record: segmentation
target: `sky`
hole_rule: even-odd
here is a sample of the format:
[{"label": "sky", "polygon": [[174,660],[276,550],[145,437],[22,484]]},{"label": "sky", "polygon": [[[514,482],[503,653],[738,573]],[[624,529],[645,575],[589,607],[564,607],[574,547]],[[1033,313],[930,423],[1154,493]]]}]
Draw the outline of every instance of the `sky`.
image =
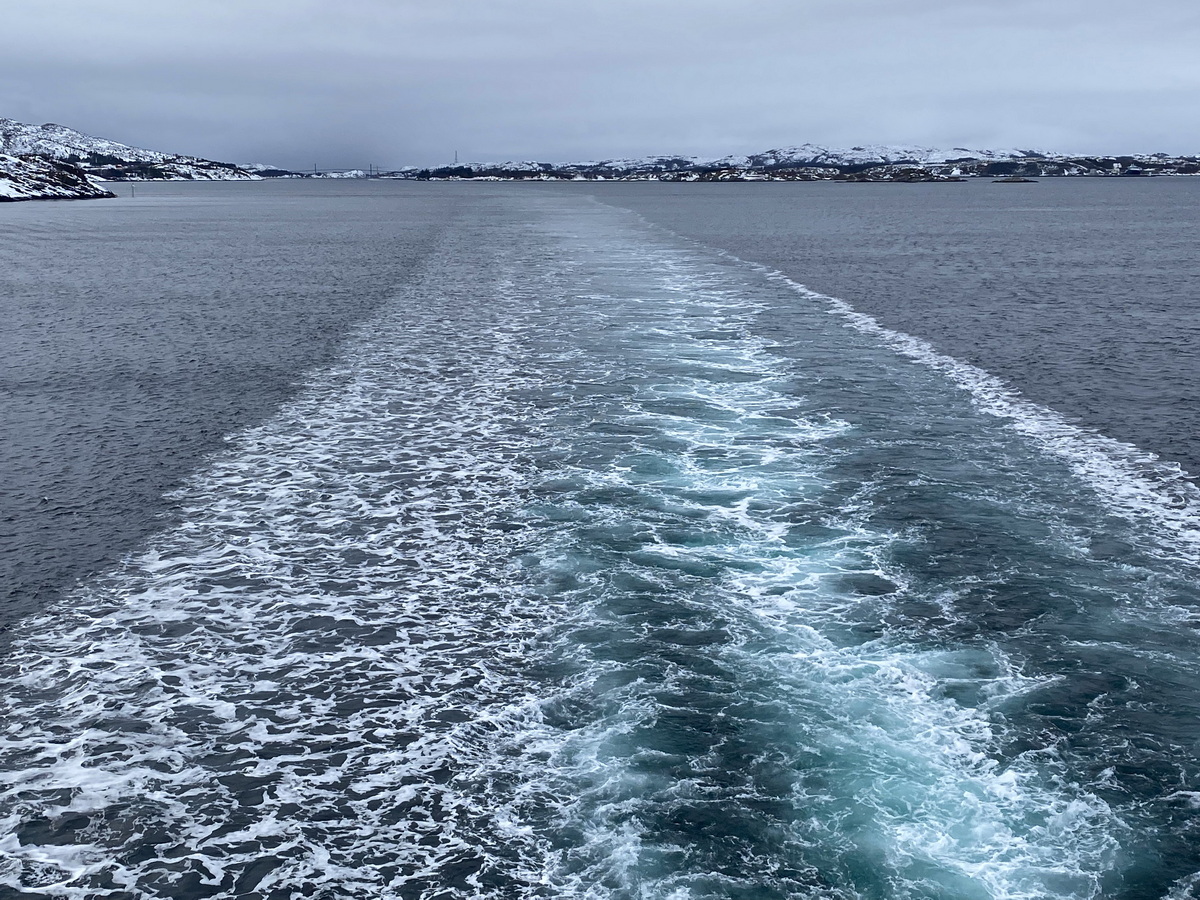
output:
[{"label": "sky", "polygon": [[260,162],[298,169],[417,165],[516,159],[573,161],[656,154],[717,156],[813,143],[833,147],[887,143],[944,147],[1045,149],[1058,152],[1200,154],[1200,3],[1182,0],[1132,6],[1123,0],[1008,0],[1004,3],[936,0],[604,0],[346,0],[339,4],[301,0],[60,0],[6,5],[0,66],[0,116],[36,124],[55,122],[122,143],[238,163]]}]

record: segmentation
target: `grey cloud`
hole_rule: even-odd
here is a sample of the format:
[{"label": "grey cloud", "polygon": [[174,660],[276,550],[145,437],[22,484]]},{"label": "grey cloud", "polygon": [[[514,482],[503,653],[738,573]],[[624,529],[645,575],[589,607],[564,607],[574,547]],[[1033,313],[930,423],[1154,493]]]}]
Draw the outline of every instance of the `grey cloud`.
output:
[{"label": "grey cloud", "polygon": [[232,160],[260,160],[293,167],[444,162],[457,149],[464,157],[565,159],[660,152],[726,153],[799,143],[916,142],[930,144],[1041,145],[1073,150],[1200,152],[1200,17],[1189,0],[1163,0],[1151,15],[1135,16],[1114,0],[1015,1],[1001,7],[930,0],[764,0],[751,6],[715,0],[618,0],[565,4],[558,0],[444,0],[441,4],[363,0],[337,8],[310,2],[212,3],[168,6],[137,0],[68,0],[51,8],[26,4],[5,12],[9,46],[0,62],[0,114],[33,121],[56,121],[126,142]]}]

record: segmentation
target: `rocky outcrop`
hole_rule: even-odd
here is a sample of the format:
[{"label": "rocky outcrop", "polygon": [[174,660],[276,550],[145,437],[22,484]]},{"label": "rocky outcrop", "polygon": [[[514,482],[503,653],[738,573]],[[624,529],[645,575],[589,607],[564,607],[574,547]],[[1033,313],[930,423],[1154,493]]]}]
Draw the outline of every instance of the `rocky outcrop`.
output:
[{"label": "rocky outcrop", "polygon": [[33,155],[23,155],[19,156],[0,154],[0,202],[48,199],[90,199],[111,198],[115,195],[94,183],[80,168],[71,164]]}]

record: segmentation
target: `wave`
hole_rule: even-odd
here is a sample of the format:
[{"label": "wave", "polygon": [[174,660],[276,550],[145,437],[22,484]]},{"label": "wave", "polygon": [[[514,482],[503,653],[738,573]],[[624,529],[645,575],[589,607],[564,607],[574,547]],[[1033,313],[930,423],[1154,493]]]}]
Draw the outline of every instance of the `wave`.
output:
[{"label": "wave", "polygon": [[0,883],[12,891],[65,897],[282,896],[688,898],[742,896],[1049,898],[1096,896],[1117,851],[1117,816],[1048,758],[1004,759],[1005,708],[1040,685],[996,646],[949,647],[855,630],[908,591],[903,570],[889,560],[896,537],[826,499],[834,443],[853,437],[850,423],[803,407],[788,363],[754,329],[765,304],[760,279],[628,226],[628,218],[535,197],[515,212],[511,229],[484,215],[431,259],[426,273],[357,334],[339,365],[320,373],[269,423],[242,434],[176,496],[184,525],[160,535],[122,570],[82,588],[73,605],[25,622],[4,667],[4,839],[0,844]]},{"label": "wave", "polygon": [[1158,454],[1075,424],[1057,411],[1024,398],[1019,390],[992,373],[945,353],[923,339],[885,326],[876,318],[855,308],[852,301],[817,292],[776,268],[742,258],[723,248],[709,246],[655,223],[640,213],[592,198],[594,203],[630,214],[648,228],[668,235],[683,244],[699,247],[758,273],[804,298],[821,304],[853,330],[873,337],[901,355],[946,376],[954,384],[968,393],[981,412],[1009,421],[1012,428],[1045,451],[1065,461],[1082,482],[1088,485],[1113,513],[1142,527],[1143,548],[1156,556],[1177,558],[1192,563],[1200,562],[1200,488],[1178,463],[1163,460]]}]

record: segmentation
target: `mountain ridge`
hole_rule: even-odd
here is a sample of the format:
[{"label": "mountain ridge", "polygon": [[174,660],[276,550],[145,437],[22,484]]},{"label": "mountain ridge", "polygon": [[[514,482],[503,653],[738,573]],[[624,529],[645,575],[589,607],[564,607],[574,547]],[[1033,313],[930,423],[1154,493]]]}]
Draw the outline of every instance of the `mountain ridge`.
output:
[{"label": "mountain ridge", "polygon": [[[13,168],[15,159],[42,159],[59,165],[52,177],[49,169],[25,166],[18,177],[24,187],[11,189],[12,199],[27,199],[35,169],[50,178],[47,195],[64,196],[63,166],[75,166],[87,179],[105,181],[260,180],[264,178],[383,178],[417,180],[686,181],[958,181],[986,176],[1011,181],[1041,177],[1068,176],[1200,175],[1200,156],[1138,155],[1068,155],[1035,148],[936,148],[920,145],[867,144],[838,149],[810,143],[752,153],[710,157],[668,154],[555,163],[527,160],[455,164],[436,167],[409,166],[390,171],[356,169],[321,172],[297,172],[262,164],[240,165],[140,148],[101,138],[58,124],[29,125],[0,117],[0,151],[9,161],[0,167],[0,185],[15,183],[12,176],[5,182],[5,166]],[[92,190],[81,188],[81,196],[97,196]]]},{"label": "mountain ridge", "polygon": [[259,180],[262,176],[235,165],[191,156],[144,149],[94,136],[57,124],[30,125],[6,118],[0,118],[0,153],[16,156],[30,155],[57,160],[75,165],[91,176],[107,181],[152,180]]},{"label": "mountain ridge", "polygon": [[994,161],[1019,158],[1044,158],[1058,155],[1045,150],[1008,149],[932,148],[919,145],[867,145],[841,149],[806,143],[793,147],[772,149],[750,154],[733,154],[720,157],[709,157],[665,154],[550,163],[535,161],[510,161],[455,164],[476,167],[532,167],[637,169],[656,166],[672,169],[695,168],[768,168],[791,165],[833,166],[902,164],[941,164],[964,159]]},{"label": "mountain ridge", "polygon": [[795,147],[774,149],[753,154],[708,158],[692,156],[652,156],[565,163],[522,161],[459,164],[425,169],[410,168],[393,173],[381,173],[382,177],[429,179],[500,180],[610,180],[723,181],[774,180],[911,181],[953,181],[976,177],[1024,177],[1200,174],[1200,157],[1172,157],[1165,154],[1135,155],[1065,155],[1037,149],[942,149],[911,145],[865,145],[844,149],[805,144]]}]

